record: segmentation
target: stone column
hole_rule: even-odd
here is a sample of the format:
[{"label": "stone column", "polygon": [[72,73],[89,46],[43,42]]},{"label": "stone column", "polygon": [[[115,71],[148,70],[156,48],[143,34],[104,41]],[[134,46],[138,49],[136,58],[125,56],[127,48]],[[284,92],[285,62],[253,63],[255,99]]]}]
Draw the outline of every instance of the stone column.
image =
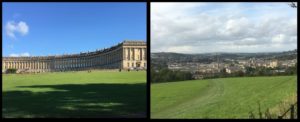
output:
[{"label": "stone column", "polygon": [[52,62],[48,61],[47,62],[47,68],[49,71],[51,67],[50,63]]},{"label": "stone column", "polygon": [[45,69],[47,72],[48,70],[48,60],[46,60],[44,61]]},{"label": "stone column", "polygon": [[135,54],[136,54],[136,50],[137,49],[133,48],[133,59],[134,61],[136,59]]},{"label": "stone column", "polygon": [[38,69],[40,69],[40,63],[39,59],[37,63],[38,65]]}]

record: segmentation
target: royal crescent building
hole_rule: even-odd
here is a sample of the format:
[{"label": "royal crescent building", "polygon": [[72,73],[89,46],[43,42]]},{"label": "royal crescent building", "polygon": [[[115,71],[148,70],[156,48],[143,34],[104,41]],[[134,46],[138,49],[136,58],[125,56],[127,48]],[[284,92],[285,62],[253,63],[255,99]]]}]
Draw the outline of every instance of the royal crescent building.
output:
[{"label": "royal crescent building", "polygon": [[123,41],[123,42],[109,48],[98,50],[91,52],[82,52],[78,54],[63,55],[47,56],[42,56],[20,57],[2,57],[2,72],[4,72],[8,69],[17,69],[17,72],[45,72],[68,71],[88,70],[95,69],[125,69],[123,70],[132,69],[146,69],[147,63],[147,49],[146,42],[142,41]]}]

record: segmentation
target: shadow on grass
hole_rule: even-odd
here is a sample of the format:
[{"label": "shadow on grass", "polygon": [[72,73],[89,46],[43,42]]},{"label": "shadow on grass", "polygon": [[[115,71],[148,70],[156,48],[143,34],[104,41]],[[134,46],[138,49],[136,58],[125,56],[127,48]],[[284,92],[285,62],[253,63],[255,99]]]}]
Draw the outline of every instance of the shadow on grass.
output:
[{"label": "shadow on grass", "polygon": [[146,117],[146,83],[141,83],[137,84],[75,84],[53,85],[19,86],[25,88],[39,89],[46,88],[51,88],[55,91],[36,92],[24,91],[10,91],[1,93],[3,94],[2,113],[3,111],[2,117],[8,118],[15,117],[67,117],[108,118],[142,118]]}]

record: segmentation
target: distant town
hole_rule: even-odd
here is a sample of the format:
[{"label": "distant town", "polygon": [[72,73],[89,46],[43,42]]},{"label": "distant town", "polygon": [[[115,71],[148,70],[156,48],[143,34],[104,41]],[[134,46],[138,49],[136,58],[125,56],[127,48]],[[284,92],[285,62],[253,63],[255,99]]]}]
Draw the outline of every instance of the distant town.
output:
[{"label": "distant town", "polygon": [[159,72],[159,69],[166,68],[173,71],[180,71],[191,72],[193,79],[201,79],[207,77],[213,77],[222,75],[226,74],[228,76],[232,76],[236,75],[240,76],[247,75],[263,75],[286,74],[291,74],[295,73],[294,69],[296,69],[297,63],[297,49],[283,52],[271,53],[217,53],[195,54],[189,54],[167,53],[152,53],[151,56],[152,61],[151,63],[152,68],[154,68],[155,72]]}]

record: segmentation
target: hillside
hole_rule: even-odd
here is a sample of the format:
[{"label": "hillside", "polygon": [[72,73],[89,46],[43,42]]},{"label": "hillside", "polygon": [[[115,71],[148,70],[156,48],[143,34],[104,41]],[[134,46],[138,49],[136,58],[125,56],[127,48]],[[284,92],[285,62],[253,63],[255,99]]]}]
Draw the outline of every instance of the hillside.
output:
[{"label": "hillside", "polygon": [[196,80],[179,82],[151,84],[151,118],[248,118],[251,111],[257,115],[258,113],[258,101],[260,104],[263,112],[268,108],[272,109],[280,104],[281,102],[291,98],[296,92],[297,86],[297,76],[277,76],[273,77],[254,77],[232,78],[226,78],[203,80]]}]

